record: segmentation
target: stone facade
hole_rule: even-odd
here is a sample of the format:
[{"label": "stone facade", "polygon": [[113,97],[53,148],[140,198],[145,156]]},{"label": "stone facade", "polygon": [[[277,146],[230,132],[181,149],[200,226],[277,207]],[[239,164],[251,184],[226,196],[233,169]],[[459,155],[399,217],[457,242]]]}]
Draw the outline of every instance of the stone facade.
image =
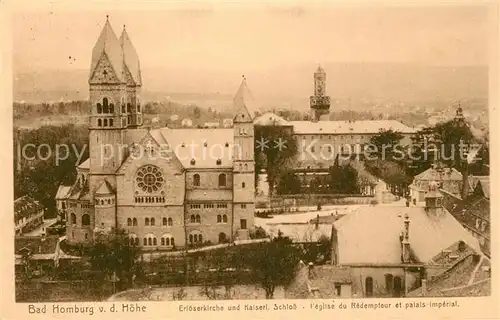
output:
[{"label": "stone facade", "polygon": [[[58,202],[66,204],[67,240],[71,243],[89,243],[115,228],[125,229],[129,234],[130,242],[147,250],[169,250],[180,247],[221,243],[249,237],[249,229],[253,227],[254,207],[254,159],[253,114],[247,107],[248,89],[244,79],[234,99],[235,116],[232,129],[184,129],[178,132],[165,128],[154,129],[141,128],[142,117],[139,97],[142,83],[137,55],[125,30],[118,41],[107,20],[93,51],[89,82],[91,109],[89,137],[90,145],[90,158],[77,168],[77,181],[67,191],[61,187],[65,194],[58,194]],[[205,148],[214,146],[234,150],[216,159],[206,159]],[[188,150],[184,141],[180,142],[179,137],[189,143],[201,140],[197,150]],[[166,157],[164,151],[170,151]]]}]

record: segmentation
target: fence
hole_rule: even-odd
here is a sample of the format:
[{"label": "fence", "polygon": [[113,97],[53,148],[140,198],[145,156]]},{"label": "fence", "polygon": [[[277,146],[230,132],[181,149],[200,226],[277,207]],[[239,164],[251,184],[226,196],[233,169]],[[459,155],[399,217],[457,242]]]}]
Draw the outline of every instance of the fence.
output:
[{"label": "fence", "polygon": [[306,206],[306,207],[334,205],[348,205],[353,204],[357,205],[364,204],[369,204],[373,203],[375,199],[373,196],[356,195],[322,194],[297,194],[295,195],[282,195],[273,197],[270,202],[271,208],[285,208],[283,209],[302,207]]}]

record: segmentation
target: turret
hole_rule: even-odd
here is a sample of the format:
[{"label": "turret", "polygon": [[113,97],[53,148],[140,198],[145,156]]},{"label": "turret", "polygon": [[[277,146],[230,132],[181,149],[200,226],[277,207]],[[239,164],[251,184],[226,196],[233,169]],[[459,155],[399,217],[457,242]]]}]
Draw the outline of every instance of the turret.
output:
[{"label": "turret", "polygon": [[322,115],[325,115],[329,113],[330,103],[330,97],[326,95],[326,74],[324,70],[321,66],[319,66],[314,74],[314,95],[310,97],[311,119],[313,121],[318,121]]}]

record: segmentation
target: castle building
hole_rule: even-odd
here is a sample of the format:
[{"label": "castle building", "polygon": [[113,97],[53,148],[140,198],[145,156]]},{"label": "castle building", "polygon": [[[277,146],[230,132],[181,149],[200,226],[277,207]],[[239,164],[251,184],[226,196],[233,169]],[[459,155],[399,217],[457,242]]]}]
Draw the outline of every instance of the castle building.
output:
[{"label": "castle building", "polygon": [[140,97],[142,85],[141,70],[138,55],[124,27],[119,40],[107,19],[92,52],[89,82],[91,109],[89,132],[89,158],[77,167],[77,181],[69,188],[65,189],[65,194],[58,194],[58,205],[64,203],[67,229],[67,240],[71,243],[89,243],[115,228],[124,229],[129,233],[131,242],[146,249],[167,249],[211,243],[219,243],[249,238],[249,229],[253,228],[254,206],[254,162],[253,111],[251,105],[251,96],[244,78],[234,98],[234,116],[232,128],[193,129],[144,128]]},{"label": "castle building", "polygon": [[372,137],[385,130],[392,130],[404,136],[400,143],[404,145],[409,145],[417,130],[395,120],[360,120],[340,121],[323,119],[329,115],[330,105],[330,97],[326,95],[326,73],[320,65],[314,73],[314,95],[310,97],[310,120],[290,121],[270,112],[265,113],[254,119],[255,126],[280,126],[292,132],[298,147],[298,153],[294,163],[296,171],[313,172],[327,171],[333,164],[338,154],[347,157],[360,155],[369,143]]}]

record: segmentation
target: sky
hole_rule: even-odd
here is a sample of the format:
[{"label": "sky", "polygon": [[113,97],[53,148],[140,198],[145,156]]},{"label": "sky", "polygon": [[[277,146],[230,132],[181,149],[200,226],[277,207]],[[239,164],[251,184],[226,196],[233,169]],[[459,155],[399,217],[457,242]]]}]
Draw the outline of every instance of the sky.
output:
[{"label": "sky", "polygon": [[91,52],[108,14],[113,28],[118,38],[124,25],[139,55],[142,68],[177,68],[206,69],[231,72],[242,68],[258,70],[290,65],[342,62],[389,62],[455,66],[488,64],[488,13],[485,7],[444,6],[436,7],[309,7],[261,6],[249,8],[204,6],[186,9],[156,10],[122,10],[62,11],[58,10],[17,13],[13,16],[13,61],[14,71],[31,71],[39,69],[57,69],[61,70],[88,69],[90,65]]}]

